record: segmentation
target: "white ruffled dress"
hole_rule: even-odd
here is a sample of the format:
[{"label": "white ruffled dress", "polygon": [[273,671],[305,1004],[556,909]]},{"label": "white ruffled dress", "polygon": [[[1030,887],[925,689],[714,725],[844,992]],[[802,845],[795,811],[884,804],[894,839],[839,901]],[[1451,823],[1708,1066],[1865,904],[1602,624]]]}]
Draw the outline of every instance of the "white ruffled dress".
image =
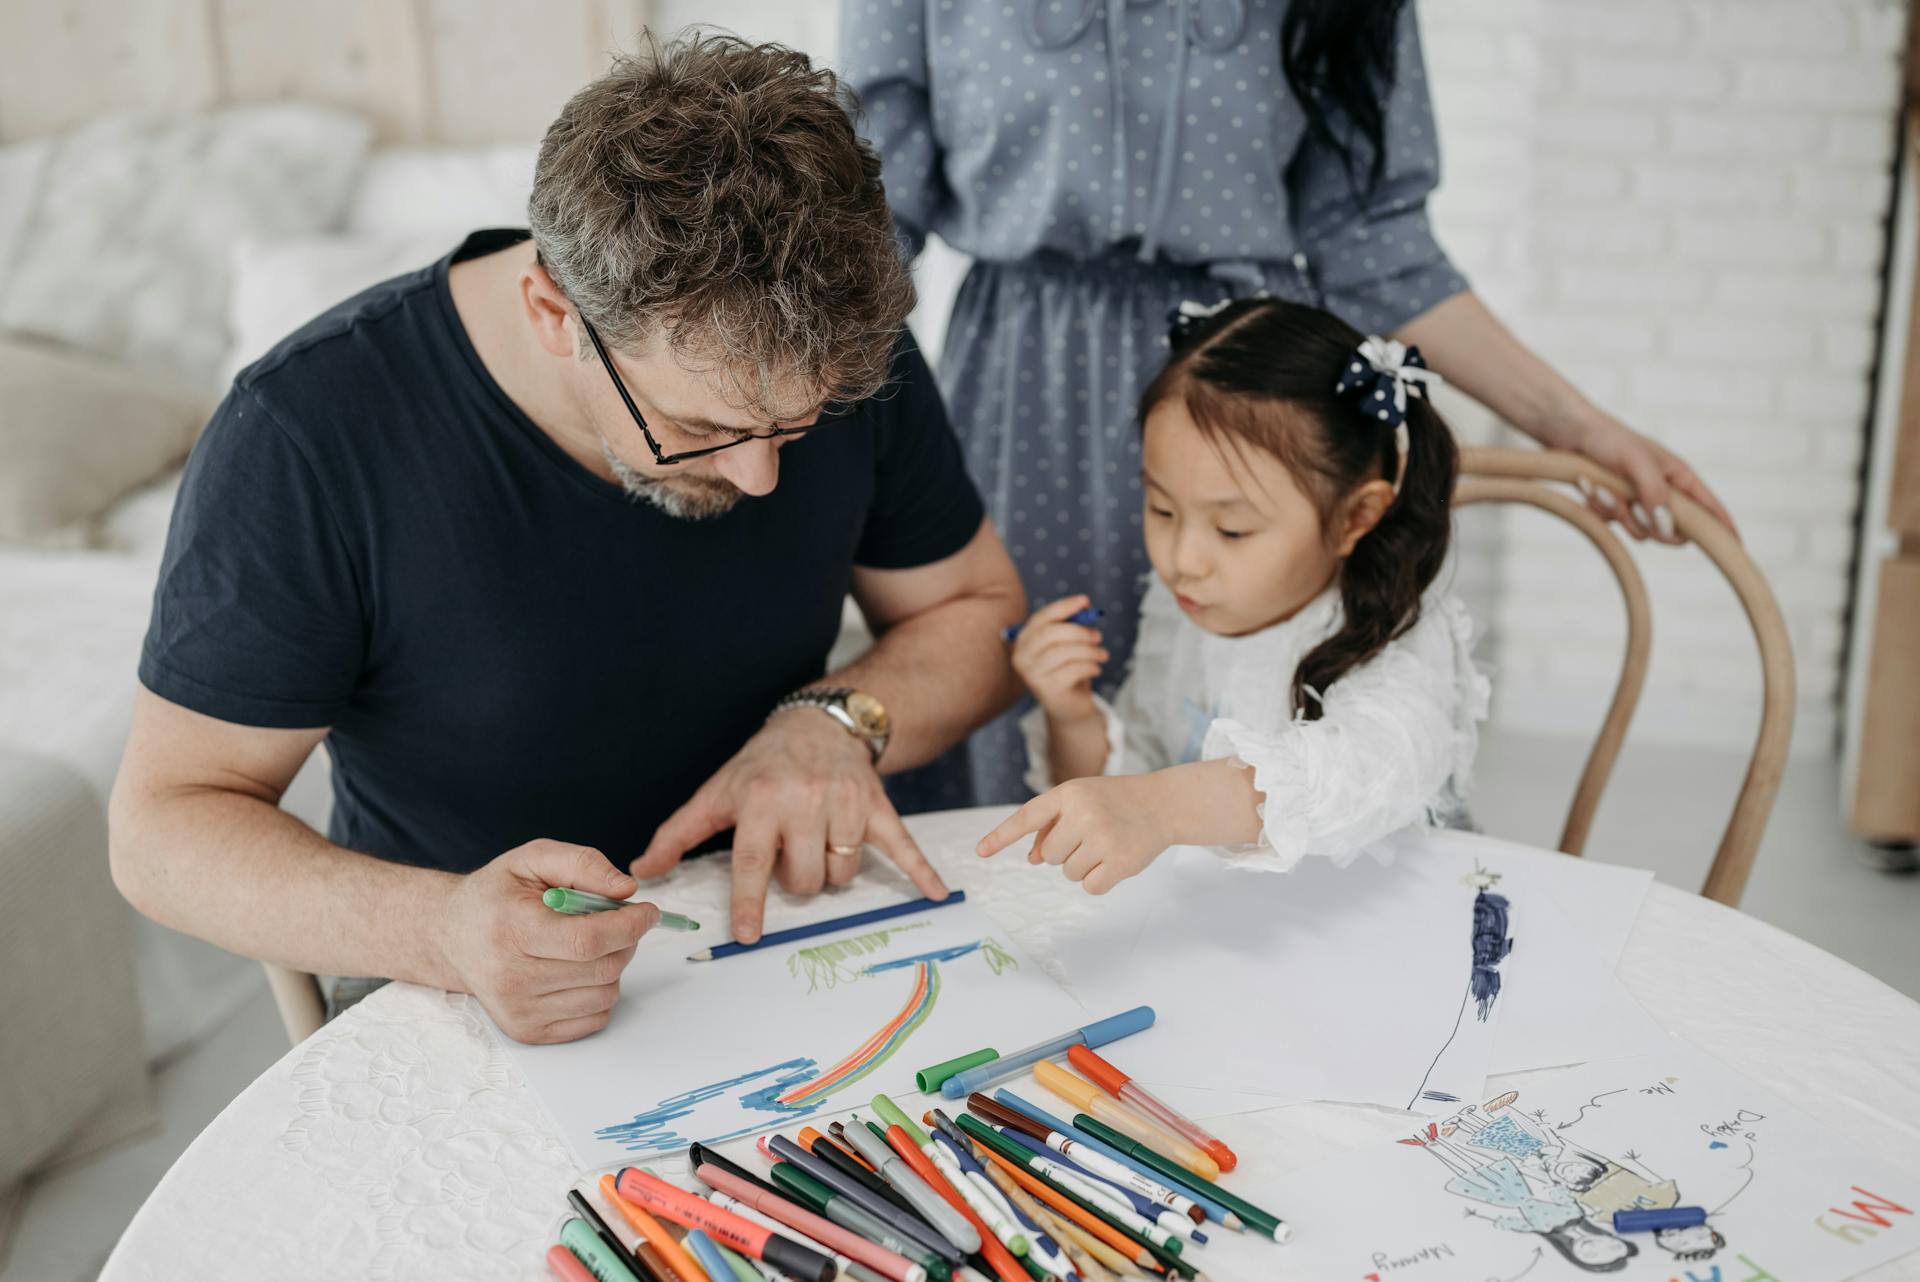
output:
[{"label": "white ruffled dress", "polygon": [[[1263,828],[1259,842],[1218,852],[1249,867],[1286,872],[1310,854],[1344,863],[1410,824],[1466,825],[1465,796],[1490,687],[1470,657],[1472,622],[1457,598],[1439,588],[1429,589],[1414,627],[1330,686],[1319,720],[1300,720],[1291,709],[1291,682],[1302,658],[1338,629],[1343,613],[1337,588],[1329,588],[1289,619],[1254,634],[1231,638],[1210,633],[1188,620],[1165,585],[1154,577],[1145,596],[1131,668],[1112,705],[1097,699],[1107,724],[1109,749],[1102,774],[1136,774],[1200,760],[1229,759],[1253,768]],[[1037,708],[1022,719],[1029,761],[1027,783],[1038,793],[1052,786],[1045,715]]]}]

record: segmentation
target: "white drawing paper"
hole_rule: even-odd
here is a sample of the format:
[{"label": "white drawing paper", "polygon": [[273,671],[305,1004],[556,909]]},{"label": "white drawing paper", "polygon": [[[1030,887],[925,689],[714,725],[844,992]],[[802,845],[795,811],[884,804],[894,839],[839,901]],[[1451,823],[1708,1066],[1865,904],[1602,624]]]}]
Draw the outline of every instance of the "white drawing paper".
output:
[{"label": "white drawing paper", "polygon": [[1420,850],[1440,849],[1475,858],[1500,869],[1509,896],[1529,906],[1526,955],[1507,969],[1503,1014],[1494,1038],[1487,1072],[1497,1074],[1637,1055],[1664,1045],[1666,1034],[1613,976],[1653,876],[1648,871],[1543,851],[1471,833],[1431,829],[1400,843],[1406,857],[1417,857]]},{"label": "white drawing paper", "polygon": [[[1175,848],[1112,893],[1098,918],[1057,950],[1077,996],[1092,1009],[1146,1003],[1160,1011],[1157,1025],[1116,1049],[1115,1062],[1174,1105],[1213,1114],[1240,1109],[1246,1095],[1264,1096],[1266,1105],[1312,1099],[1355,1101],[1432,1112],[1479,1095],[1501,1009],[1503,975],[1526,962],[1527,906],[1503,894],[1498,868],[1465,852],[1436,848],[1405,854],[1386,866],[1364,857],[1343,868],[1311,859],[1283,876],[1237,868],[1204,849]],[[1211,1109],[1196,1090],[1227,1092]]]},{"label": "white drawing paper", "polygon": [[[1848,1278],[1920,1248],[1920,1177],[1864,1156],[1781,1098],[1695,1049],[1670,1039],[1658,1054],[1500,1080],[1500,1093],[1408,1127],[1405,1134],[1270,1181],[1249,1196],[1287,1218],[1296,1235],[1285,1251],[1285,1275],[1335,1282],[1550,1282],[1601,1277],[1627,1282],[1822,1282]],[[1653,1233],[1617,1231],[1612,1217],[1620,1210],[1696,1207],[1708,1212],[1705,1224]]]},{"label": "white drawing paper", "polygon": [[1119,1011],[1085,1012],[971,905],[964,902],[706,962],[687,961],[699,937],[655,932],[645,939],[622,979],[622,996],[606,1030],[571,1044],[534,1047],[500,1039],[584,1167],[605,1168],[683,1150],[691,1141],[715,1142],[861,1109],[880,1091],[896,1096],[911,1115],[918,1115],[914,1070],[987,1046],[1011,1052]]}]

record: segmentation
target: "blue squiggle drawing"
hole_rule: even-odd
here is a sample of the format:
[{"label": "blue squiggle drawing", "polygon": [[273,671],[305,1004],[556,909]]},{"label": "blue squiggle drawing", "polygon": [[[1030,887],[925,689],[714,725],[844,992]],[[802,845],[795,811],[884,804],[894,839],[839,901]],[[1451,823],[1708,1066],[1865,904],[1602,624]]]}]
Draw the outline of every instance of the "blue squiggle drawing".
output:
[{"label": "blue squiggle drawing", "polygon": [[[692,1141],[671,1128],[671,1123],[692,1113],[698,1104],[772,1073],[773,1081],[738,1098],[743,1113],[772,1113],[786,1117],[803,1117],[819,1109],[819,1103],[797,1107],[779,1104],[774,1097],[814,1075],[818,1063],[813,1058],[795,1058],[672,1096],[651,1110],[634,1115],[630,1121],[596,1129],[595,1134],[633,1152],[653,1152],[681,1148]],[[696,1138],[715,1143],[753,1133],[762,1128],[763,1123],[751,1120],[746,1126],[729,1134]]]}]

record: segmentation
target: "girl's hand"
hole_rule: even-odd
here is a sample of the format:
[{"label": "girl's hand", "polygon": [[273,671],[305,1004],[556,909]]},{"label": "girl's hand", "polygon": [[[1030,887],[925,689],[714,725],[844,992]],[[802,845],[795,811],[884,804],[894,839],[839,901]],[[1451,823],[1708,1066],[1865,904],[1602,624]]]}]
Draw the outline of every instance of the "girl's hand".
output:
[{"label": "girl's hand", "polygon": [[1057,600],[1035,612],[1022,628],[1012,647],[1012,666],[1050,719],[1067,724],[1100,716],[1092,694],[1092,683],[1109,657],[1097,629],[1069,622],[1070,617],[1091,603],[1086,595],[1074,595]]},{"label": "girl's hand", "polygon": [[1588,406],[1588,414],[1568,438],[1571,448],[1628,479],[1636,493],[1621,496],[1581,481],[1580,488],[1591,509],[1604,520],[1617,521],[1636,538],[1652,537],[1672,545],[1684,542],[1675,529],[1669,501],[1670,492],[1676,490],[1687,495],[1738,535],[1733,519],[1715,494],[1680,456],[1601,411]]},{"label": "girl's hand", "polygon": [[1164,771],[1145,775],[1084,777],[1064,783],[1031,801],[988,834],[976,847],[980,857],[992,857],[1029,832],[1038,834],[1028,857],[1029,863],[1058,865],[1070,881],[1080,882],[1090,894],[1105,894],[1121,881],[1144,870],[1174,839],[1162,829],[1162,817],[1171,809],[1165,797]]}]

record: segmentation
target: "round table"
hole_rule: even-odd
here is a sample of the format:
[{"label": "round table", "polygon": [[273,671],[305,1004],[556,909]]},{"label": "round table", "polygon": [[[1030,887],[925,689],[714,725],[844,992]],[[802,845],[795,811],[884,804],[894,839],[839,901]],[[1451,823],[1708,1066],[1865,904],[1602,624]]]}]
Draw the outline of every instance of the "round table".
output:
[{"label": "round table", "polygon": [[[393,983],[294,1048],[235,1099],[186,1150],[136,1215],[101,1275],[103,1282],[207,1276],[294,1279],[532,1278],[544,1276],[543,1256],[566,1216],[565,1191],[584,1177],[468,997]],[[1617,970],[1632,993],[1669,1030],[1793,1101],[1851,1143],[1897,1165],[1911,1166],[1920,1133],[1920,1005],[1833,956],[1747,916],[1657,883],[1651,889]],[[917,816],[908,825],[943,873],[998,920],[1041,965],[1058,972],[1051,941],[1097,910],[1098,902],[1053,872],[1010,859],[978,861],[971,846],[1008,811],[998,808]],[[1290,1169],[1400,1130],[1405,1115],[1356,1105],[1302,1104],[1235,1116],[1227,1126],[1246,1176]],[[1243,1244],[1217,1238],[1205,1264],[1216,1281],[1288,1277],[1284,1250],[1260,1242],[1253,1271],[1235,1266]],[[726,871],[720,861],[695,860],[676,871],[675,898],[699,891],[725,919]],[[909,885],[872,854],[858,895],[912,895]],[[1863,1277],[1920,1280],[1920,1254]]]}]

